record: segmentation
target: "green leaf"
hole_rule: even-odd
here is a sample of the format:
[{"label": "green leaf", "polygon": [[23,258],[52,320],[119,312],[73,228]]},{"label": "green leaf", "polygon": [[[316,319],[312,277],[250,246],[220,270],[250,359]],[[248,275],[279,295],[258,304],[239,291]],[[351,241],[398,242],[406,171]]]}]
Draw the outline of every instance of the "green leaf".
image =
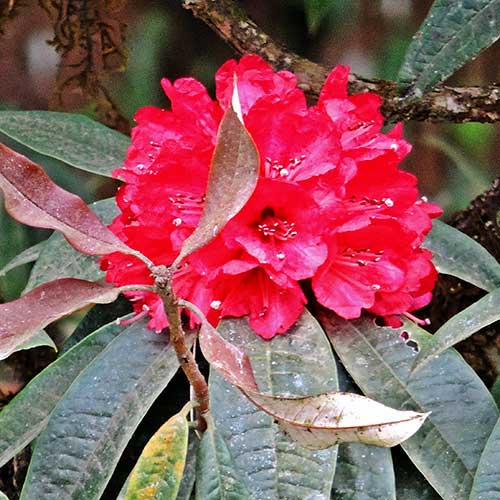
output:
[{"label": "green leaf", "polygon": [[[66,242],[62,235],[54,232],[46,242],[37,261],[32,269],[28,283],[26,287],[25,292],[43,283],[57,279],[67,277],[72,277],[92,281],[96,281],[103,278],[104,274],[99,268],[95,257],[82,254],[76,250]],[[110,198],[91,204],[90,207],[105,224],[110,224],[118,213],[114,198]]]},{"label": "green leaf", "polygon": [[469,337],[482,328],[500,320],[500,288],[498,288],[451,318],[434,333],[430,342],[425,344],[420,351],[415,361],[415,370],[419,369],[426,364],[432,359],[457,343]]},{"label": "green leaf", "polygon": [[49,416],[57,403],[80,372],[120,333],[127,328],[113,322],[103,327],[95,332],[47,367],[30,382],[0,413],[0,466],[2,466],[36,437],[46,425]]},{"label": "green leaf", "polygon": [[178,362],[173,348],[168,344],[165,336],[156,334],[147,329],[144,321],[136,323],[116,337],[99,356],[87,366],[70,387],[52,413],[46,428],[37,441],[21,498],[25,500],[40,498],[47,500],[66,498],[74,500],[97,500],[102,493],[127,443],[144,415],[178,369]]},{"label": "green leaf", "polygon": [[24,250],[19,254],[9,261],[0,271],[0,277],[4,276],[10,271],[18,267],[31,262],[37,260],[45,244],[45,241],[42,241]]},{"label": "green leaf", "polygon": [[411,373],[415,352],[400,335],[405,330],[421,349],[429,340],[431,336],[410,322],[399,329],[383,328],[376,325],[373,317],[365,317],[358,320],[346,321],[327,311],[321,311],[321,320],[340,359],[361,390],[368,396],[390,406],[402,409],[410,409],[421,412],[432,412],[421,429],[411,438],[401,445],[413,462],[442,497],[457,500],[468,498],[476,468],[483,449],[498,418],[498,410],[489,392],[479,378],[454,350],[449,350],[417,372]]},{"label": "green leaf", "polygon": [[29,339],[16,347],[16,351],[22,350],[26,350],[38,347],[50,347],[57,351],[57,346],[48,334],[43,330],[39,330]]},{"label": "green leaf", "polygon": [[[316,498],[329,498],[335,466],[336,447],[318,451],[311,451],[300,446],[285,435],[268,415],[259,410],[243,395],[213,371],[210,379],[211,409],[215,424],[215,429],[226,443],[233,458],[236,469],[244,481],[252,499],[302,499],[308,496]],[[218,329],[226,339],[245,351],[249,355],[260,390],[273,394],[302,396],[338,389],[336,365],[325,335],[309,312],[305,312],[286,335],[275,336],[271,341],[265,341],[252,331],[246,319],[223,320]]]},{"label": "green leaf", "polygon": [[[341,443],[339,447],[332,492],[332,499],[357,500],[366,495],[373,499],[396,500],[395,489],[395,478],[391,454],[391,450],[358,443]],[[339,374],[340,390],[346,392],[358,392],[356,387],[350,381],[343,367],[339,364],[338,368]]]},{"label": "green leaf", "polygon": [[211,423],[205,432],[201,441],[198,451],[196,477],[196,500],[245,500],[251,498],[242,479],[236,471],[229,449],[221,436],[215,432]]},{"label": "green leaf", "polygon": [[129,138],[82,115],[68,113],[39,111],[0,111],[0,131],[13,139],[35,151],[45,155],[62,161],[77,168],[93,173],[110,177],[113,170],[122,166],[128,146],[130,142]]},{"label": "green leaf", "polygon": [[500,462],[500,420],[499,420],[490,436],[482,454],[476,473],[471,491],[470,500],[491,500],[500,498],[500,470],[499,466]]},{"label": "green leaf", "polygon": [[183,410],[169,419],[150,439],[143,450],[128,480],[128,486],[124,500],[176,500],[185,466],[188,442],[188,424],[186,416],[190,408],[190,404],[187,411]]},{"label": "green leaf", "polygon": [[433,262],[440,273],[452,275],[473,284],[478,287],[488,291],[493,291],[500,286],[500,265],[488,251],[478,243],[460,231],[438,220],[434,220],[432,229],[425,239],[423,245],[433,253]]},{"label": "green leaf", "polygon": [[304,0],[304,5],[307,24],[310,33],[316,33],[318,30],[323,20],[336,8],[335,1],[329,0]]},{"label": "green leaf", "polygon": [[435,491],[403,452],[398,452],[394,458],[394,463],[396,482],[396,496],[397,500],[440,500],[443,498]]},{"label": "green leaf", "polygon": [[500,36],[500,0],[436,0],[433,5],[418,32],[414,37],[406,53],[405,60],[399,74],[399,81],[409,88],[410,94],[418,98],[426,91],[434,87],[451,75],[468,61],[478,55],[480,51],[494,43]]},{"label": "green leaf", "polygon": [[8,498],[4,493],[0,491],[0,500],[9,500]]},{"label": "green leaf", "polygon": [[176,500],[190,500],[192,497],[196,477],[197,457],[200,440],[199,440],[194,431],[189,432],[187,456],[183,474]]},{"label": "green leaf", "polygon": [[495,382],[491,388],[490,391],[499,408],[500,408],[500,377],[497,377],[497,378]]}]

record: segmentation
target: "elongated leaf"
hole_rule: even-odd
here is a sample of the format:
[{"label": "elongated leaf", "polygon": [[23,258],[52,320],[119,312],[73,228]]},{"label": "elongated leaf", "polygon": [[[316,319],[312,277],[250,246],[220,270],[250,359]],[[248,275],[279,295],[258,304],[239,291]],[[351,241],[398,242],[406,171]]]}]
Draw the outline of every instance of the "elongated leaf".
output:
[{"label": "elongated leaf", "polygon": [[21,345],[33,337],[35,333],[54,321],[92,303],[109,303],[114,301],[120,293],[119,289],[87,281],[68,278],[64,278],[40,286],[14,301],[0,305],[0,359],[5,359]]},{"label": "elongated leaf", "polygon": [[495,382],[491,388],[490,391],[498,407],[500,408],[500,377],[497,377],[496,381]]},{"label": "elongated leaf", "polygon": [[8,498],[4,493],[0,491],[0,500],[9,500]]},{"label": "elongated leaf", "polygon": [[210,424],[201,441],[198,452],[196,482],[196,500],[245,500],[250,498],[249,493],[242,479],[236,470],[229,449],[221,436],[214,431],[213,424]]},{"label": "elongated leaf", "polygon": [[500,470],[499,466],[500,462],[500,419],[492,432],[484,449],[475,475],[471,493],[470,500],[491,500],[500,498]]},{"label": "elongated leaf", "polygon": [[455,276],[488,291],[493,291],[500,286],[500,265],[488,251],[478,243],[460,231],[438,220],[434,220],[432,229],[424,241],[423,246],[429,249],[433,254],[433,261],[439,272]]},{"label": "elongated leaf", "polygon": [[[55,232],[48,239],[40,255],[31,272],[25,292],[30,290],[37,286],[46,282],[61,278],[72,277],[92,281],[96,281],[103,278],[104,274],[99,268],[95,257],[83,254],[74,249],[64,238],[61,234]],[[104,224],[110,224],[118,212],[114,198],[99,201],[90,205],[91,210],[99,217]]]},{"label": "elongated leaf", "polygon": [[410,85],[411,94],[418,97],[451,75],[469,60],[476,56],[500,37],[500,0],[436,0],[418,32],[414,37],[406,53],[404,62],[399,74],[399,81],[406,85]]},{"label": "elongated leaf", "polygon": [[[422,473],[442,497],[457,500],[468,498],[481,453],[498,418],[498,410],[491,396],[484,385],[470,367],[452,350],[447,351],[417,372],[410,373],[416,354],[399,335],[404,330],[377,327],[372,316],[353,321],[345,321],[326,311],[322,311],[320,317],[334,347],[344,365],[364,394],[388,405],[420,412],[432,412],[419,432],[401,445]],[[429,341],[430,335],[412,324],[405,324],[404,329],[420,347]]]},{"label": "elongated leaf", "polygon": [[[244,481],[252,499],[259,500],[282,499],[297,500],[306,498],[329,499],[335,466],[336,447],[317,451],[305,449],[293,441],[280,430],[271,417],[259,410],[239,391],[214,370],[210,376],[211,409],[215,423],[215,431],[221,435],[233,458],[235,468]],[[278,336],[270,341],[264,341],[252,331],[245,319],[224,320],[219,327],[221,334],[238,348],[245,350],[250,358],[255,376],[260,389],[271,394],[303,396],[337,388],[336,364],[324,333],[311,315],[306,311],[289,333]]]},{"label": "elongated leaf", "polygon": [[191,500],[194,488],[196,476],[197,457],[200,441],[193,430],[189,434],[186,461],[182,478],[176,500]]},{"label": "elongated leaf", "polygon": [[233,109],[229,108],[226,112],[220,124],[215,151],[212,159],[207,188],[204,209],[198,227],[184,243],[178,258],[179,262],[184,257],[211,241],[222,229],[226,223],[240,211],[252,194],[256,186],[259,173],[259,156],[255,144]]},{"label": "elongated leaf", "polygon": [[57,351],[57,346],[48,334],[43,330],[39,330],[31,337],[26,341],[22,343],[16,347],[16,351],[22,350],[26,350],[38,347],[50,347]]},{"label": "elongated leaf", "polygon": [[[389,449],[371,446],[360,443],[341,443],[339,447],[337,462],[332,491],[332,499],[353,500],[361,499],[366,495],[373,499],[396,500],[395,483],[395,477],[391,453]],[[347,392],[358,392],[358,388],[354,385],[342,365],[338,364],[339,381],[340,389]]]},{"label": "elongated leaf", "polygon": [[46,242],[43,241],[30,247],[23,251],[15,257],[3,267],[0,271],[0,276],[3,276],[13,269],[28,263],[35,261],[39,256]]},{"label": "elongated leaf", "polygon": [[356,394],[343,393],[338,391],[296,398],[286,397],[260,393],[257,388],[248,356],[245,352],[224,339],[208,322],[204,320],[200,334],[200,346],[206,358],[214,368],[221,372],[227,380],[235,385],[258,407],[273,418],[287,434],[304,447],[314,449],[325,449],[342,442],[357,442],[386,447],[394,446],[405,440],[418,430],[427,416],[419,413],[398,411]]},{"label": "elongated leaf", "polygon": [[52,411],[57,403],[80,372],[120,333],[127,328],[114,322],[99,329],[50,365],[29,383],[0,413],[0,466],[2,466],[35,438],[45,426]]},{"label": "elongated leaf", "polygon": [[82,115],[58,112],[36,111],[0,111],[0,132],[23,144],[33,150],[45,155],[62,161],[77,168],[93,173],[110,177],[113,170],[122,166],[127,148],[130,142],[129,138]]},{"label": "elongated leaf", "polygon": [[108,480],[126,445],[140,421],[151,405],[168,383],[178,368],[176,354],[164,336],[156,334],[146,328],[145,322],[136,323],[114,339],[102,353],[80,374],[53,411],[46,428],[37,441],[21,498],[25,500],[40,498],[47,500],[67,498],[74,500],[92,500],[100,498]]},{"label": "elongated leaf", "polygon": [[151,438],[143,450],[129,478],[125,500],[176,500],[185,466],[188,442],[188,423],[185,415],[189,412],[189,408],[170,418]]},{"label": "elongated leaf", "polygon": [[432,337],[431,341],[423,346],[418,355],[415,361],[415,369],[419,369],[427,363],[434,357],[439,355],[450,347],[467,338],[482,328],[500,320],[500,287],[496,290],[488,294],[464,310],[454,316],[438,329]]},{"label": "elongated leaf", "polygon": [[43,169],[25,157],[0,144],[0,186],[5,196],[5,206],[10,215],[19,222],[32,226],[56,230],[64,234],[65,238],[79,251],[92,255],[100,255],[117,251],[131,253],[131,249],[127,246],[107,228],[79,197],[60,188],[46,175]]}]

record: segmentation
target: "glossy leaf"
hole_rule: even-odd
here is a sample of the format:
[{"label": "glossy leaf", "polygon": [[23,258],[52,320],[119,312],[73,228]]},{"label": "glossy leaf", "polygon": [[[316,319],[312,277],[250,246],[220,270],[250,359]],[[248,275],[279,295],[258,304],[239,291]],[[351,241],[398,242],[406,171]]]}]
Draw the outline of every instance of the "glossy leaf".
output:
[{"label": "glossy leaf", "polygon": [[[356,500],[363,498],[366,494],[373,499],[396,500],[395,485],[395,478],[391,450],[358,443],[341,443],[339,448],[331,499]],[[340,363],[338,367],[340,390],[347,392],[358,392],[356,388]]]},{"label": "glossy leaf", "polygon": [[90,363],[69,388],[52,413],[46,428],[37,440],[21,499],[28,500],[39,498],[46,500],[59,500],[66,497],[75,500],[95,500],[99,499],[125,447],[144,415],[178,369],[178,363],[174,350],[167,342],[165,336],[151,332],[144,321],[135,323],[112,341],[103,352]]},{"label": "glossy leaf", "polygon": [[79,197],[62,189],[54,183],[40,167],[25,157],[0,144],[0,188],[5,196],[5,206],[10,215],[19,222],[32,226],[56,230],[64,234],[65,238],[78,250],[89,255],[100,255],[120,251],[131,254],[131,249],[127,246],[107,228]]},{"label": "glossy leaf", "polygon": [[8,498],[4,493],[0,491],[0,500],[9,500]]},{"label": "glossy leaf", "polygon": [[[476,468],[483,449],[498,418],[498,410],[489,392],[473,370],[452,350],[447,351],[417,372],[410,373],[416,355],[401,336],[403,329],[382,328],[376,325],[373,317],[365,317],[358,320],[346,321],[323,309],[319,316],[337,353],[348,371],[365,395],[390,406],[422,412],[432,412],[418,433],[401,445],[417,467],[442,497],[457,500],[468,498]],[[404,324],[404,329],[420,347],[429,342],[431,336],[412,323]]]},{"label": "glossy leaf", "polygon": [[0,132],[8,136],[31,149],[44,155],[57,159],[82,170],[110,177],[114,169],[121,167],[125,158],[126,150],[130,142],[129,138],[83,115],[57,112],[37,111],[0,111]]},{"label": "glossy leaf", "polygon": [[259,173],[259,156],[255,144],[233,109],[228,108],[220,124],[215,150],[210,169],[204,209],[197,228],[184,242],[178,261],[208,243],[221,231],[225,224],[241,210],[252,194],[256,186]]},{"label": "glossy leaf", "polygon": [[204,433],[198,450],[195,500],[245,500],[251,498],[247,489],[242,479],[236,470],[229,449],[221,436],[214,431],[212,423]]},{"label": "glossy leaf", "polygon": [[194,431],[190,431],[188,439],[188,446],[185,467],[176,500],[191,500],[193,493],[195,483],[196,475],[197,457],[200,440],[197,436]]},{"label": "glossy leaf", "polygon": [[467,62],[476,56],[500,37],[500,0],[435,0],[427,16],[418,32],[414,37],[406,53],[404,62],[399,74],[399,81],[410,89],[408,93],[419,98],[422,94],[446,79]]},{"label": "glossy leaf", "polygon": [[34,261],[40,256],[41,251],[45,245],[45,241],[43,241],[30,247],[23,251],[6,264],[0,271],[0,276],[4,276],[10,271],[18,267]]},{"label": "glossy leaf", "polygon": [[186,416],[190,408],[173,416],[153,435],[144,448],[128,480],[128,485],[125,496],[125,500],[176,500],[186,461],[189,431]]},{"label": "glossy leaf", "polygon": [[97,303],[109,303],[114,301],[120,293],[119,289],[87,281],[68,278],[64,278],[39,286],[16,300],[0,305],[0,359],[4,359],[17,350],[19,346],[28,341],[41,329],[54,321],[90,304]]},{"label": "glossy leaf", "polygon": [[[237,472],[243,479],[252,499],[280,499],[297,500],[306,498],[329,499],[335,466],[336,447],[324,450],[314,451],[303,448],[284,434],[268,415],[259,410],[239,391],[214,370],[210,376],[211,411],[215,422],[215,432],[221,435],[230,452]],[[336,364],[324,333],[311,315],[306,312],[286,335],[277,336],[270,341],[265,341],[253,332],[245,319],[224,320],[218,327],[224,338],[240,349],[245,350],[250,358],[258,386],[263,392],[292,396],[303,396],[337,388]]]},{"label": "glossy leaf", "polygon": [[432,359],[459,342],[471,336],[482,328],[500,320],[500,288],[498,288],[451,318],[434,333],[430,342],[424,345],[420,351],[415,361],[415,369],[419,369]]},{"label": "glossy leaf", "polygon": [[434,220],[432,229],[424,241],[423,246],[429,249],[433,254],[433,261],[440,273],[455,276],[488,291],[493,291],[500,286],[500,265],[488,251],[478,243],[460,231],[438,220]]},{"label": "glossy leaf", "polygon": [[57,403],[80,372],[101,353],[116,336],[127,328],[119,325],[114,322],[99,329],[76,346],[47,367],[30,382],[0,413],[0,468],[34,439],[44,428],[52,411]]},{"label": "glossy leaf", "polygon": [[[64,238],[61,234],[55,232],[46,240],[45,245],[41,252],[40,256],[31,271],[27,286],[25,292],[39,285],[59,278],[72,277],[92,281],[96,281],[104,277],[104,273],[100,269],[95,257],[83,254],[74,249]],[[104,224],[110,224],[118,212],[114,197],[96,202],[90,205],[91,210],[97,215]]]},{"label": "glossy leaf", "polygon": [[367,444],[388,447],[397,445],[415,433],[428,415],[419,413],[398,411],[359,395],[340,392],[332,392],[295,398],[260,393],[257,388],[248,356],[243,350],[224,340],[213,327],[205,321],[202,326],[200,334],[200,345],[205,357],[213,367],[223,374],[228,381],[235,385],[260,409],[272,417],[289,436],[304,447],[312,449],[325,449],[342,442],[361,442]]},{"label": "glossy leaf", "polygon": [[500,498],[500,470],[499,466],[500,462],[500,419],[492,432],[482,454],[475,476],[470,496],[470,500],[490,500]]}]

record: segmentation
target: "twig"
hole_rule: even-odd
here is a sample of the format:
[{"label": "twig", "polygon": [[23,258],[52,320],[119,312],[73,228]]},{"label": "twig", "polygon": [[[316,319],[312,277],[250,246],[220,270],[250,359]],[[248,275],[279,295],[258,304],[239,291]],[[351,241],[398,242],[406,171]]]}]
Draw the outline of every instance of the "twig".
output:
[{"label": "twig", "polygon": [[180,365],[186,376],[194,392],[197,404],[196,410],[198,423],[198,430],[203,431],[206,429],[206,425],[205,416],[209,409],[209,401],[208,386],[204,377],[200,371],[192,353],[185,341],[185,337],[180,316],[179,305],[177,302],[172,289],[171,280],[172,268],[168,268],[164,266],[156,266],[152,271],[155,281],[155,292],[162,298],[169,325],[170,341],[176,352]]},{"label": "twig", "polygon": [[[400,96],[396,83],[391,81],[366,79],[351,73],[349,84],[350,93],[375,92],[385,100],[381,110],[388,122],[415,120],[422,121],[463,123],[468,121],[485,122],[493,122],[500,121],[500,83],[489,86],[455,87],[440,86],[417,100],[405,100]],[[325,67],[302,57],[288,50],[261,30],[233,0],[183,0],[183,6],[205,22],[239,53],[254,53],[261,56],[277,69],[288,69],[297,75],[299,87],[312,96],[317,97],[329,70]]]}]

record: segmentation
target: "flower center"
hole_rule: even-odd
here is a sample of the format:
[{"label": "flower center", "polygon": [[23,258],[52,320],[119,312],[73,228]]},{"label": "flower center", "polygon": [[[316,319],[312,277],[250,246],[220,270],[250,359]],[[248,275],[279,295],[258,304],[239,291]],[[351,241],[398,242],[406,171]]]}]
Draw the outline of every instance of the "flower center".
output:
[{"label": "flower center", "polygon": [[384,250],[373,251],[368,248],[355,249],[347,248],[342,251],[343,260],[347,260],[351,264],[363,267],[371,263],[375,263],[380,261],[381,257],[384,253]]},{"label": "flower center", "polygon": [[205,195],[199,197],[184,193],[176,193],[176,194],[168,197],[169,202],[173,205],[178,215],[172,221],[173,226],[179,226],[184,222],[182,217],[195,216],[201,216],[201,214],[205,200]]},{"label": "flower center", "polygon": [[290,158],[286,161],[273,160],[269,157],[265,158],[264,164],[265,178],[287,178],[288,180],[292,180],[293,174],[295,169],[301,165],[306,158],[306,155],[301,155],[300,157]]},{"label": "flower center", "polygon": [[297,231],[295,229],[295,223],[281,218],[277,217],[273,209],[269,207],[267,207],[262,211],[260,223],[257,224],[257,228],[262,235],[267,238],[272,238],[283,241],[293,238],[297,235]]},{"label": "flower center", "polygon": [[357,211],[364,212],[373,210],[377,210],[383,207],[387,208],[391,208],[394,206],[394,202],[391,198],[385,197],[380,199],[372,198],[366,196],[359,198],[353,195],[348,200],[347,210],[352,213]]}]

